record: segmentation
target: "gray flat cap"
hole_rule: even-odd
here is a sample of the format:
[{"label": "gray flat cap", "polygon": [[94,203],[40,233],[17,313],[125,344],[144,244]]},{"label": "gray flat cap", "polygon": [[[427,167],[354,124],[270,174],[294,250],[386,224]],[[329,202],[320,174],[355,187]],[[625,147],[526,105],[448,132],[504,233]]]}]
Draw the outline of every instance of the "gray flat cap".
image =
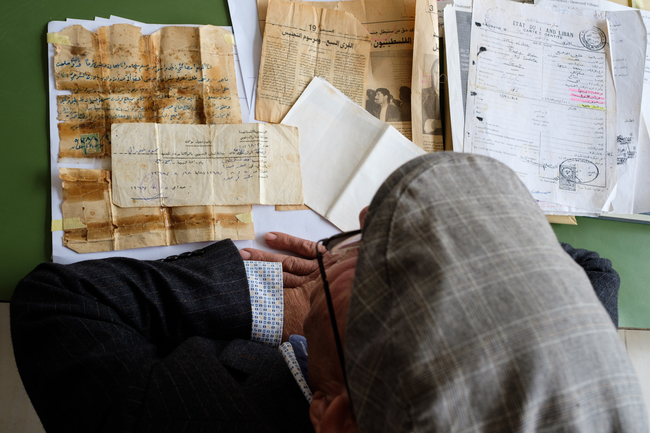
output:
[{"label": "gray flat cap", "polygon": [[423,156],[404,165],[389,178],[374,197],[366,220],[347,324],[345,344],[347,370],[355,413],[361,432],[476,432],[517,431],[647,432],[647,415],[636,374],[612,324],[582,269],[563,251],[546,219],[515,173],[494,159],[468,154],[439,153]]}]

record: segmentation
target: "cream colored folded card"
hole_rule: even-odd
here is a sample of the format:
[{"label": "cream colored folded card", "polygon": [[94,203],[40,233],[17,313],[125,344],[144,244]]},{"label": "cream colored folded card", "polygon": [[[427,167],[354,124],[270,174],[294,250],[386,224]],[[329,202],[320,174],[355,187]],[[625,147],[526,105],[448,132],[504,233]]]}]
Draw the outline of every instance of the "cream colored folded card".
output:
[{"label": "cream colored folded card", "polygon": [[373,116],[352,101],[326,81],[315,77],[281,124],[298,127],[300,131],[300,148],[305,204],[344,231],[359,229],[358,213],[369,204],[375,193],[392,172],[406,162],[426,153],[391,126]]},{"label": "cream colored folded card", "polygon": [[370,48],[370,35],[361,23],[351,14],[347,12],[330,10],[278,0],[271,0],[269,4],[262,49],[256,108],[256,119],[273,123],[279,123],[315,75],[323,77],[358,104],[363,106],[366,96],[366,82],[369,68]]},{"label": "cream colored folded card", "polygon": [[267,204],[303,204],[298,133],[298,129],[289,126],[256,124],[224,125],[187,125],[143,124],[114,124],[112,130],[113,204],[123,207]]},{"label": "cream colored folded card", "polygon": [[56,89],[69,90],[73,94],[57,96],[60,144],[59,157],[101,157],[110,154],[110,128],[112,124],[138,122],[219,124],[224,123],[241,123],[241,111],[237,91],[232,34],[228,30],[213,26],[191,27],[165,27],[150,35],[142,35],[140,28],[125,23],[100,28],[96,34],[78,25],[68,27],[56,35],[67,37],[68,44],[55,44],[54,69]]}]

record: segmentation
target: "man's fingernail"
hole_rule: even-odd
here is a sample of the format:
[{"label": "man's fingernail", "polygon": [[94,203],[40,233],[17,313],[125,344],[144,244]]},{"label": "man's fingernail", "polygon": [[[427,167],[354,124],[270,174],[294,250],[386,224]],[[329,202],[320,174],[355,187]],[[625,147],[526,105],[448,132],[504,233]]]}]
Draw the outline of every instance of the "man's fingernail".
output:
[{"label": "man's fingernail", "polygon": [[240,250],[240,253],[241,257],[245,260],[249,259],[251,257],[251,253],[247,251],[243,250]]},{"label": "man's fingernail", "polygon": [[265,240],[268,241],[272,241],[276,239],[277,237],[278,236],[270,232],[265,234]]}]

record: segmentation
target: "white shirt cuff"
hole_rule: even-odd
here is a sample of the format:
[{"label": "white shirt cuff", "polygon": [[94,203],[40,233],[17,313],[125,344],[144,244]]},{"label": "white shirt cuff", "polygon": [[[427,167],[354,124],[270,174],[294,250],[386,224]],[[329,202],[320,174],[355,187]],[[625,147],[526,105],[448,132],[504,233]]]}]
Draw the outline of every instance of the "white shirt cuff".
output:
[{"label": "white shirt cuff", "polygon": [[284,359],[299,387],[309,404],[311,404],[313,398],[313,394],[305,379],[305,378],[299,365],[294,352],[293,347],[290,342],[284,342],[279,348],[280,351]]},{"label": "white shirt cuff", "polygon": [[251,340],[269,345],[277,348],[281,342],[283,323],[283,283],[282,264],[275,262],[244,261],[249,285],[252,313],[252,323]]}]

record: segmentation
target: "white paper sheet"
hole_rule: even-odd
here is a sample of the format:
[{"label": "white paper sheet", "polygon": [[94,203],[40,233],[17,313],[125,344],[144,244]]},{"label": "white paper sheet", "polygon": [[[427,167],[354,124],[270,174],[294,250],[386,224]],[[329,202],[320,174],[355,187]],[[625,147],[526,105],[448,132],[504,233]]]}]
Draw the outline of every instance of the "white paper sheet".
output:
[{"label": "white paper sheet", "polygon": [[606,17],[609,24],[613,56],[614,79],[617,93],[617,174],[618,178],[616,195],[612,203],[612,211],[616,213],[634,213],[634,197],[636,174],[639,166],[638,160],[639,135],[641,124],[641,109],[643,92],[638,91],[644,87],[643,76],[645,67],[646,49],[646,29],[639,11],[634,10],[616,12],[612,11],[606,13]]},{"label": "white paper sheet", "polygon": [[606,0],[581,0],[577,1],[555,0],[537,0],[533,2],[537,6],[541,6],[558,12],[569,13],[581,13],[580,11],[585,10],[608,11],[618,11],[631,10],[633,9],[617,3]]},{"label": "white paper sheet", "polygon": [[325,80],[315,77],[283,120],[282,124],[298,127],[300,132],[301,169],[303,173],[303,190],[306,204],[344,231],[358,229],[358,214],[362,208],[368,205],[383,181],[396,169],[409,160],[424,154],[424,151],[405,138],[391,126],[379,120],[349,99]]},{"label": "white paper sheet", "polygon": [[616,183],[616,138],[615,93],[610,65],[607,26],[605,21],[563,14],[523,4],[498,0],[484,0],[474,3],[471,40],[464,150],[490,156],[500,160],[516,171],[535,199],[563,206],[578,208],[585,212],[598,212],[602,210]]},{"label": "white paper sheet", "polygon": [[[650,170],[646,169],[640,169],[636,171],[634,205],[633,214],[646,213],[650,212]],[[642,115],[642,125],[640,132],[638,154],[638,159],[637,163],[639,167],[650,167],[650,136],[648,132],[648,126],[645,120],[645,115]]]},{"label": "white paper sheet", "polygon": [[637,169],[635,175],[635,182],[634,205],[633,213],[645,213],[650,212],[650,168],[650,136],[648,133],[648,121],[642,119],[650,119],[650,12],[641,9],[640,13],[646,27],[646,52],[642,101],[642,118],[639,139]]},{"label": "white paper sheet", "polygon": [[257,4],[256,0],[228,0],[229,9],[236,43],[239,49],[239,57],[243,79],[242,82],[248,104],[248,109],[250,114],[248,118],[244,118],[244,123],[256,123],[255,119],[254,110],[250,107],[255,107],[256,88],[260,63],[262,44],[262,36],[259,23]]}]

